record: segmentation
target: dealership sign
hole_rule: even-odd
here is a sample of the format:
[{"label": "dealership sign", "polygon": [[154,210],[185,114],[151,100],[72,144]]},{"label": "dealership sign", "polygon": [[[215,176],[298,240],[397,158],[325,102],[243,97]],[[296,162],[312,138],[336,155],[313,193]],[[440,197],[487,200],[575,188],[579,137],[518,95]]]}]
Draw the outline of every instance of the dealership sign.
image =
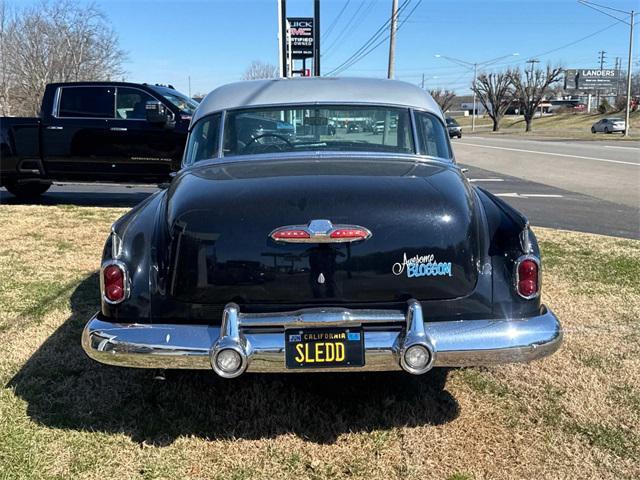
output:
[{"label": "dealership sign", "polygon": [[569,69],[565,71],[565,89],[592,90],[614,90],[621,78],[621,74],[620,70],[610,69]]},{"label": "dealership sign", "polygon": [[287,18],[287,26],[288,46],[290,46],[290,54],[292,59],[304,59],[313,57],[314,21],[312,17],[293,17]]}]

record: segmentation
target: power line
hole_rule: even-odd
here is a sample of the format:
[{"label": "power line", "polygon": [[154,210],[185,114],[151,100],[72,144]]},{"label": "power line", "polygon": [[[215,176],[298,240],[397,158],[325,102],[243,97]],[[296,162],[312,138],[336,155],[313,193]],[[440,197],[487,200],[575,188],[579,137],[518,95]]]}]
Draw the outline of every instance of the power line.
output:
[{"label": "power line", "polygon": [[[364,51],[383,34],[385,30],[389,24],[391,19],[389,18],[374,33],[363,45],[346,60],[341,64],[337,67],[332,70],[328,75],[341,68],[346,64],[358,56],[360,53]],[[399,8],[399,11],[403,10],[411,0],[405,0]]]},{"label": "power line", "polygon": [[[389,24],[391,20],[391,16],[364,45],[343,63],[331,71],[328,75],[336,75],[346,70],[367,56],[374,51],[389,38],[388,34],[381,38],[379,37],[384,34],[386,28]],[[399,31],[406,21],[412,15],[422,2],[422,0],[418,0],[418,2],[397,27],[397,31]],[[405,9],[406,9],[411,0],[405,0],[398,9],[398,15]]]},{"label": "power line", "polygon": [[[372,42],[376,41],[390,22],[390,18],[384,22],[384,23],[370,38],[354,53],[346,60],[341,64],[326,75],[330,75],[337,70],[354,58],[361,52],[367,48]],[[403,9],[410,0],[405,0],[399,9]]]},{"label": "power line", "polygon": [[365,3],[364,2],[360,2],[356,10],[330,45],[326,48],[324,56],[326,58],[328,54],[333,48],[342,38],[348,30],[351,25],[357,17],[360,11],[363,7]]},{"label": "power line", "polygon": [[342,15],[348,6],[351,0],[347,0],[344,5],[343,7],[334,19],[322,36],[322,41],[327,41],[328,38],[332,31],[334,30]]},{"label": "power line", "polygon": [[[364,11],[362,15],[356,19],[356,21],[352,24],[350,29],[342,36],[341,41],[344,42],[353,34],[353,32],[357,31],[360,26],[369,15],[375,8],[372,8],[377,0],[370,0],[368,4],[364,4]],[[333,49],[330,56],[333,56],[334,51]]]},{"label": "power line", "polygon": [[628,25],[630,24],[630,22],[608,13],[602,10],[603,9],[614,11],[628,15],[631,13],[620,10],[585,0],[577,0],[581,5],[585,6],[617,20]]},{"label": "power line", "polygon": [[[359,57],[352,60],[349,64],[345,66],[338,72],[335,73],[338,74],[348,69],[352,66],[357,63],[364,58],[374,51],[381,45],[389,39],[389,35],[387,34],[374,45],[373,45],[366,51],[362,53]],[[405,22],[403,20],[396,29],[396,33],[403,26]],[[418,4],[414,8],[411,12],[413,12],[422,1],[423,0],[419,0]]]}]

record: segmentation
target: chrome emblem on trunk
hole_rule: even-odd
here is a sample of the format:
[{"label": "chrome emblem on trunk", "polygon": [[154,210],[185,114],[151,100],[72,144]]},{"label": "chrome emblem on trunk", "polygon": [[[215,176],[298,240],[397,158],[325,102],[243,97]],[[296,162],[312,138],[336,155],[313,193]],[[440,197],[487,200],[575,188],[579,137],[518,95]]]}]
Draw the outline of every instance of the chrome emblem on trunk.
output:
[{"label": "chrome emblem on trunk", "polygon": [[294,225],[279,227],[272,231],[269,236],[272,239],[277,242],[294,243],[348,243],[366,240],[372,236],[371,231],[364,227],[355,225],[333,225],[331,221],[324,219],[314,219],[306,225]]},{"label": "chrome emblem on trunk", "polygon": [[323,274],[324,273],[320,273],[320,274],[317,279],[318,283],[320,284],[324,284],[325,282],[325,278]]}]

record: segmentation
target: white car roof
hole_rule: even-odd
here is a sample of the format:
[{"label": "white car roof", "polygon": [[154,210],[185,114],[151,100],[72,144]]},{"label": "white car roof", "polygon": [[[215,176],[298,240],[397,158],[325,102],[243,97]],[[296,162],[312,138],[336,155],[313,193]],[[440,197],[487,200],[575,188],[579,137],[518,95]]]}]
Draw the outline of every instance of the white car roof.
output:
[{"label": "white car roof", "polygon": [[215,112],[237,108],[305,104],[327,104],[342,105],[353,104],[390,105],[428,111],[443,119],[442,113],[438,105],[427,92],[415,85],[401,81],[369,78],[296,77],[292,78],[244,81],[228,84],[215,89],[202,100],[192,119],[192,125],[204,116]]}]

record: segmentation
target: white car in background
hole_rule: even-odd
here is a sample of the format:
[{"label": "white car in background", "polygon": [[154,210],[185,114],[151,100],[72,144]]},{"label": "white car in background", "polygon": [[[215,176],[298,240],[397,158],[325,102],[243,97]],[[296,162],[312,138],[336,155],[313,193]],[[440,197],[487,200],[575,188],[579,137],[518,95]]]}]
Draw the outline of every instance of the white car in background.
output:
[{"label": "white car in background", "polygon": [[590,131],[594,134],[598,132],[610,133],[617,132],[625,132],[625,123],[624,119],[618,118],[605,118],[593,124]]}]

